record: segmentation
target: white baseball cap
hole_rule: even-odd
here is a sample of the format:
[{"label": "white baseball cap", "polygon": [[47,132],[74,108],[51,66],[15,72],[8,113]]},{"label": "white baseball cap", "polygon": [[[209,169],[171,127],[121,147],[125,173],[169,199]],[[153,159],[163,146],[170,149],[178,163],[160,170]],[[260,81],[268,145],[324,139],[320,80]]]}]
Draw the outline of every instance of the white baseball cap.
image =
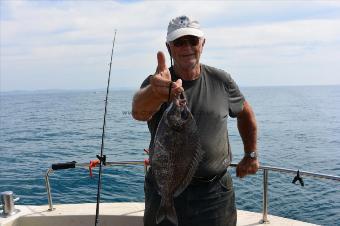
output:
[{"label": "white baseball cap", "polygon": [[166,41],[169,42],[174,40],[180,37],[188,35],[191,35],[199,37],[203,37],[204,35],[203,31],[200,29],[200,25],[198,21],[194,20],[192,20],[187,16],[183,15],[175,18],[170,21],[168,27]]}]

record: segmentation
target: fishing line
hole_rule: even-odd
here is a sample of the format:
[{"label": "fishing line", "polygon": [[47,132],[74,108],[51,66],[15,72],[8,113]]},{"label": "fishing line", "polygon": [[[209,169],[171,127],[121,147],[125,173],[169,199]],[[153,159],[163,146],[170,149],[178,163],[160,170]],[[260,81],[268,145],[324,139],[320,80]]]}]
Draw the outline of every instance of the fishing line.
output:
[{"label": "fishing line", "polygon": [[107,85],[106,96],[105,103],[105,107],[103,123],[102,131],[101,148],[100,157],[98,154],[97,157],[100,161],[99,170],[98,182],[97,195],[96,212],[95,225],[96,226],[97,226],[99,221],[99,210],[100,198],[101,186],[102,166],[106,164],[106,155],[103,155],[104,147],[105,128],[106,124],[107,107],[109,90],[111,73],[112,61],[113,53],[115,42],[117,30],[115,29],[114,37],[112,47],[111,58],[110,63],[108,80]]}]

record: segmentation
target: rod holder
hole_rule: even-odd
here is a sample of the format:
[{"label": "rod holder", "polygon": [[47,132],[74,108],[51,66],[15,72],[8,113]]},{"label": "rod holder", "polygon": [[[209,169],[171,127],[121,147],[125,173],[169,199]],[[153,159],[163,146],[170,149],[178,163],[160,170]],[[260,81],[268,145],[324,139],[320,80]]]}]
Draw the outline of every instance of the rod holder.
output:
[{"label": "rod holder", "polygon": [[17,209],[15,209],[15,205],[14,203],[20,199],[19,197],[15,198],[12,196],[14,196],[12,191],[7,191],[0,193],[1,199],[2,206],[1,204],[3,210],[1,215],[4,217],[8,217],[13,215],[19,212],[19,210]]}]

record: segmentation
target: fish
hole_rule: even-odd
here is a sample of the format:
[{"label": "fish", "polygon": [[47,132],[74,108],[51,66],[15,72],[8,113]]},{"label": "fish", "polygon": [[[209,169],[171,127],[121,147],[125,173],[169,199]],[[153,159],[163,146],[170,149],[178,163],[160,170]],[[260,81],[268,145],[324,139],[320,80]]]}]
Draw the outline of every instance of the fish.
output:
[{"label": "fish", "polygon": [[153,144],[150,149],[150,164],[152,172],[154,176],[158,193],[161,197],[160,205],[156,215],[156,223],[158,224],[166,218],[175,225],[178,225],[178,220],[174,204],[174,198],[180,195],[189,185],[193,177],[204,154],[202,150],[198,128],[195,120],[187,105],[185,97],[182,99],[178,97],[174,99],[166,109],[163,114],[156,131]]}]

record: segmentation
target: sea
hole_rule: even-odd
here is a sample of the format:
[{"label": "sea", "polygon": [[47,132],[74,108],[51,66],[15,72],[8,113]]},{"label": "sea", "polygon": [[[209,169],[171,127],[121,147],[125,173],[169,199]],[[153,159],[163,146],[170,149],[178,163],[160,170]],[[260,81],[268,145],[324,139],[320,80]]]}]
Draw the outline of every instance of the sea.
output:
[{"label": "sea", "polygon": [[[79,164],[97,159],[96,155],[100,154],[105,101],[105,90],[50,90],[49,91],[9,92],[1,92],[0,97],[0,192],[11,190],[21,199],[16,204],[47,205],[48,201],[44,177],[51,164],[75,161]],[[240,87],[243,93],[252,106],[258,123],[258,151],[261,165],[340,176],[340,85],[328,86],[245,87]],[[279,173],[270,171],[268,189],[268,210],[270,214],[322,225],[340,225],[340,185],[338,181],[303,176],[304,186],[292,183],[295,174]],[[119,161],[142,161],[148,157],[144,151],[149,145],[150,137],[146,123],[133,120],[131,113],[131,103],[135,90],[118,90],[112,89],[109,94],[104,143],[104,152],[108,162]],[[144,166],[128,165],[126,166],[103,166],[101,202],[144,202]],[[88,167],[77,167],[73,169],[54,171],[50,176],[53,204],[68,203],[96,202],[98,175],[98,167],[93,170],[93,177],[90,177]],[[262,212],[263,173],[260,169],[257,174],[241,179],[236,177],[234,168],[230,168],[234,183],[237,208],[242,210]],[[243,145],[237,129],[236,119],[230,118],[228,124],[229,135],[233,154],[233,163],[238,163],[243,155]]]}]

